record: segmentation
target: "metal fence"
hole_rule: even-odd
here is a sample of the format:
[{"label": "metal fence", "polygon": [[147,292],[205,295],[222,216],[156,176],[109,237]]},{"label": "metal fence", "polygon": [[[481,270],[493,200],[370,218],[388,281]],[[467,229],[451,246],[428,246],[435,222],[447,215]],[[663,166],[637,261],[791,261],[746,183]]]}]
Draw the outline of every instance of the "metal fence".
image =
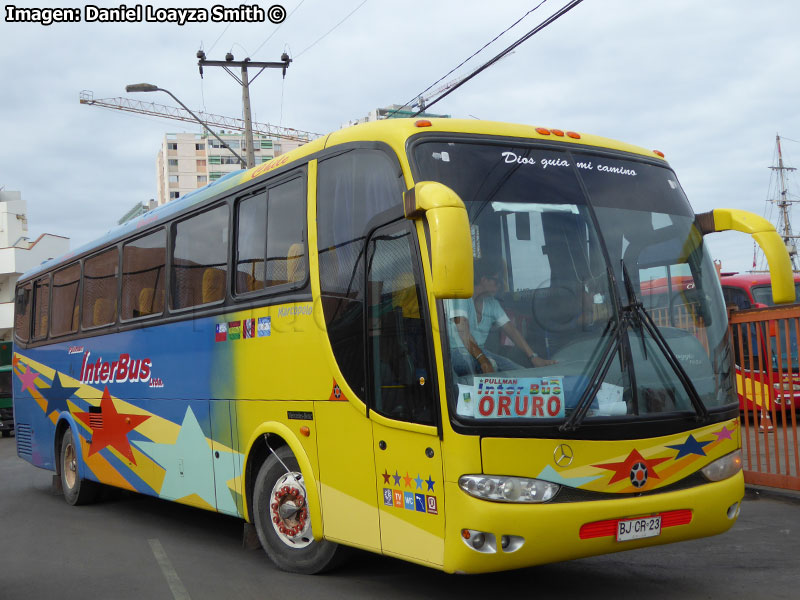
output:
[{"label": "metal fence", "polygon": [[777,307],[730,312],[730,330],[736,365],[736,380],[742,418],[742,445],[745,479],[747,483],[800,491],[800,454],[798,443],[797,411],[800,404],[800,363],[798,353],[798,341],[800,337],[800,304],[787,307]]}]

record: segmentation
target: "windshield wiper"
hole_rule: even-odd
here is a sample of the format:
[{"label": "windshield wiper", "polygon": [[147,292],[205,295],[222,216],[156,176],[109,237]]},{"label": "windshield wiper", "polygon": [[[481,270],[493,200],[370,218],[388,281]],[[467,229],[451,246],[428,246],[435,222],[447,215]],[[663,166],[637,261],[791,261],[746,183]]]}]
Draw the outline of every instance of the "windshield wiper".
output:
[{"label": "windshield wiper", "polygon": [[709,414],[693,383],[670,346],[648,312],[637,298],[625,263],[622,260],[622,270],[624,282],[629,299],[629,304],[625,309],[635,313],[637,323],[640,327],[642,343],[644,348],[644,329],[650,334],[665,357],[686,391],[699,419],[703,421],[708,420]]},{"label": "windshield wiper", "polygon": [[624,323],[625,317],[618,320],[609,320],[603,335],[609,334],[610,337],[598,361],[587,386],[581,396],[572,415],[558,429],[562,432],[575,431],[581,424],[592,402],[604,381],[617,350],[621,344],[623,334],[627,327]]},{"label": "windshield wiper", "polygon": [[[623,261],[622,265],[623,279],[629,303],[621,308],[621,315],[617,321],[609,321],[603,336],[613,326],[610,338],[594,370],[587,386],[580,398],[573,413],[558,429],[562,432],[574,432],[580,427],[593,401],[603,382],[612,362],[616,351],[621,345],[625,332],[633,325],[639,326],[643,353],[646,359],[644,329],[650,334],[665,357],[686,391],[699,419],[704,421],[708,419],[709,413],[692,382],[669,345],[647,311],[637,297],[626,267]],[[636,388],[635,367],[631,364],[631,385]]]}]

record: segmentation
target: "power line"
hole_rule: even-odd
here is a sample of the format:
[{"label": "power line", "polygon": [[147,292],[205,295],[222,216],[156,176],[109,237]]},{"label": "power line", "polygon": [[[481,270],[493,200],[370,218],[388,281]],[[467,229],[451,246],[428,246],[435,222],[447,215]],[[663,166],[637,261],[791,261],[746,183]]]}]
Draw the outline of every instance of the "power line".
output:
[{"label": "power line", "polygon": [[273,37],[282,26],[300,7],[304,2],[306,0],[301,0],[295,8],[289,13],[284,21],[279,24],[276,28],[256,49],[253,53],[253,56]]},{"label": "power line", "polygon": [[[486,44],[444,75],[421,92],[413,97],[402,106],[410,106],[415,99],[421,97],[435,86],[472,59],[521,22],[529,15],[535,11],[544,4],[548,0],[542,0],[539,4],[525,13],[525,14]],[[386,117],[389,117],[400,109],[398,109]]]},{"label": "power line", "polygon": [[450,87],[437,97],[428,103],[424,109],[422,108],[411,116],[416,116],[444,98],[483,71],[487,69],[537,33],[580,4],[584,0],[573,0],[508,47],[457,83]]},{"label": "power line", "polygon": [[313,47],[323,39],[326,37],[347,20],[367,2],[367,0],[363,0],[358,6],[321,37],[314,42],[309,46],[300,52],[294,59],[296,59]]}]

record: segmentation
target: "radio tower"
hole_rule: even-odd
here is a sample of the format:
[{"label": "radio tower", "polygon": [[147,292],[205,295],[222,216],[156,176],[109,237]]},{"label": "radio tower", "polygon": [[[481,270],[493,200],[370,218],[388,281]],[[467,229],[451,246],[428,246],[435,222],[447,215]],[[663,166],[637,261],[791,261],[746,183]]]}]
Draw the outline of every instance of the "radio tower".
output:
[{"label": "radio tower", "polygon": [[776,204],[779,210],[777,231],[781,236],[789,254],[792,265],[792,269],[796,272],[800,271],[796,240],[800,237],[793,234],[790,218],[791,205],[799,200],[790,199],[787,191],[786,176],[787,172],[796,170],[795,168],[785,166],[783,160],[780,135],[776,135],[778,165],[768,167],[777,173],[780,188],[778,198],[769,200]]}]

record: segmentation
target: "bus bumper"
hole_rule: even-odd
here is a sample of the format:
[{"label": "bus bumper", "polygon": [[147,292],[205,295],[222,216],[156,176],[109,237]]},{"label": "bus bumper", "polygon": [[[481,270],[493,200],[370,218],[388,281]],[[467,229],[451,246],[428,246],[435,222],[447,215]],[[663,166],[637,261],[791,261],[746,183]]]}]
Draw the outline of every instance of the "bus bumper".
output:
[{"label": "bus bumper", "polygon": [[[498,503],[480,500],[463,492],[455,482],[446,482],[446,492],[448,516],[443,571],[459,573],[480,573],[522,568],[536,565],[664,544],[715,535],[726,531],[737,521],[739,504],[744,496],[744,479],[742,471],[726,480],[677,491],[646,496],[608,500],[531,505]],[[656,537],[620,542],[616,541],[616,525],[610,525],[610,534],[582,539],[581,528],[588,524],[661,514],[673,511],[691,518],[687,524],[666,526],[669,518],[663,516],[661,533]],[[472,539],[476,532],[484,532],[486,541],[479,551],[465,538],[464,530],[470,530]],[[506,535],[507,549],[502,548],[502,537]]]}]

